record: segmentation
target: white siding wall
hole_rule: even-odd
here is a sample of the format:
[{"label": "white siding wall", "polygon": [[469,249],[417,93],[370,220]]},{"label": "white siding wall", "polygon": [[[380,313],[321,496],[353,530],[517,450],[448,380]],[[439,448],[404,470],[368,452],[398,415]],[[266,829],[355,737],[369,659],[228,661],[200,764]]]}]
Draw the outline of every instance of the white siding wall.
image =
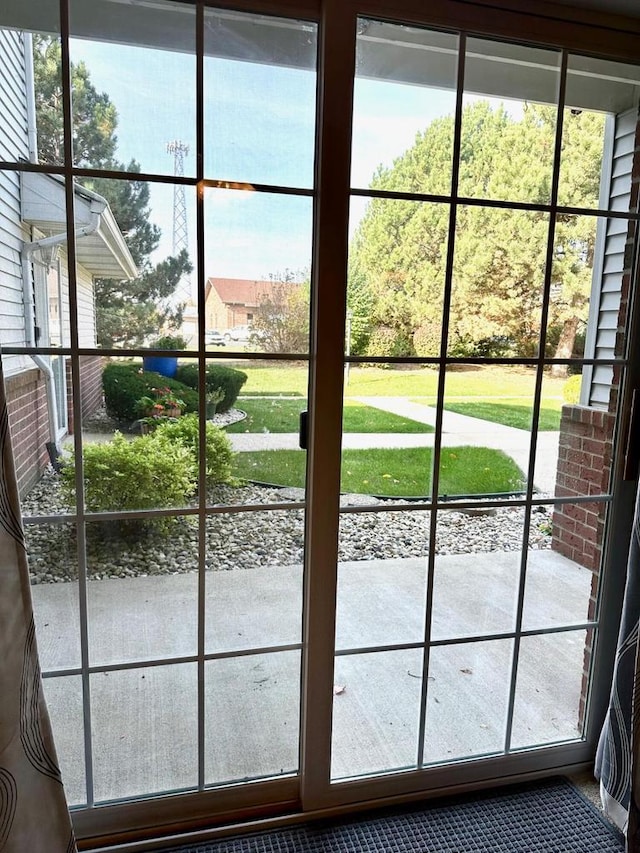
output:
[{"label": "white siding wall", "polygon": [[[603,266],[596,312],[590,320],[586,356],[596,358],[615,358],[616,334],[624,265],[624,257],[628,223],[622,219],[601,220],[605,230],[603,237]],[[613,210],[628,211],[630,204],[632,166],[638,111],[634,109],[615,116],[611,177],[608,191],[609,205]],[[609,402],[609,392],[613,376],[612,366],[597,365],[593,368],[590,385],[585,388],[586,398],[582,401],[594,407],[607,409]]]},{"label": "white siding wall", "polygon": [[[79,347],[91,348],[96,346],[96,331],[94,291],[91,274],[83,267],[78,265],[77,270],[78,329],[78,343]],[[70,346],[70,312],[68,263],[66,253],[61,253],[61,268],[62,300],[61,311],[64,346]]]},{"label": "white siding wall", "polygon": [[[0,170],[0,345],[21,345],[25,343],[25,331],[23,309],[21,254],[23,235],[20,223],[20,198],[19,175]],[[9,161],[28,160],[29,153],[28,145],[24,55],[21,33],[0,30],[0,159]],[[19,368],[21,359],[7,358],[4,363],[5,371],[12,372]]]},{"label": "white siding wall", "polygon": [[94,289],[91,276],[84,268],[79,266],[77,280],[78,318],[78,332],[79,346],[89,348],[96,346],[96,325],[95,308]]}]

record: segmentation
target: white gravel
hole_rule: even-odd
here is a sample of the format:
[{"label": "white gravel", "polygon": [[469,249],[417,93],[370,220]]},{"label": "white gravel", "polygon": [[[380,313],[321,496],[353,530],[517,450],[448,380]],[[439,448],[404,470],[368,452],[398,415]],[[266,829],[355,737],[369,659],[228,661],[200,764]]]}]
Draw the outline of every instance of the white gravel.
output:
[{"label": "white gravel", "polygon": [[[92,579],[171,574],[198,571],[198,520],[194,517],[180,517],[170,521],[167,533],[142,528],[139,522],[88,522],[86,535],[88,578]],[[303,562],[304,511],[298,510],[214,513],[206,521],[206,569],[214,571],[247,570],[260,566],[282,566]],[[430,523],[429,511],[393,511],[399,500],[382,500],[362,495],[342,495],[342,506],[379,505],[380,512],[357,512],[341,514],[339,541],[339,561],[426,557]],[[464,512],[447,509],[439,514],[435,545],[436,554],[454,554],[520,550],[522,543],[525,509],[508,507]],[[25,525],[31,580],[33,584],[71,581],[77,578],[77,536],[73,522]],[[218,486],[207,495],[209,504],[231,506],[302,502],[305,494],[301,489],[248,485],[240,487]],[[57,475],[50,470],[22,501],[23,517],[70,513],[62,499]],[[550,547],[551,512],[546,506],[535,508],[528,547],[538,549]],[[114,424],[102,409],[83,425],[86,431],[112,433]],[[246,417],[243,411],[234,409],[214,418],[220,427]]]},{"label": "white gravel", "polygon": [[[89,577],[95,579],[190,572],[197,570],[198,538],[198,519],[182,517],[171,521],[166,535],[157,531],[141,532],[139,522],[130,522],[134,535],[121,522],[88,522],[87,527],[87,557]],[[298,510],[216,513],[206,520],[206,568],[213,571],[244,570],[267,565],[276,566],[300,563],[303,558],[303,510]],[[340,561],[383,559],[426,556],[430,519],[429,511],[392,511],[399,501],[373,499],[356,495],[343,497],[342,504],[377,503],[382,511],[342,513],[340,525],[339,556]],[[519,550],[522,544],[524,509],[515,506],[463,513],[448,509],[439,514],[435,546],[436,554],[448,554]],[[58,524],[25,524],[32,584],[70,581],[77,577],[76,536],[74,523],[67,522]],[[302,500],[301,490],[246,485],[238,488],[219,487],[208,497],[212,504],[229,505],[283,503]],[[22,502],[23,516],[52,515],[69,511],[61,499],[57,476],[50,471]],[[529,548],[550,548],[550,511],[545,507],[534,510]]]}]

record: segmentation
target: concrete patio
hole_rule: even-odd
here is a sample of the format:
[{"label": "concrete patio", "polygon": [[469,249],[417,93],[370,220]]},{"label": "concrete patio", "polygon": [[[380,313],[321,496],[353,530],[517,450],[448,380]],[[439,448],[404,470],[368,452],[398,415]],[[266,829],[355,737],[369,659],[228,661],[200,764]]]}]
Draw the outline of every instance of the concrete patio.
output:
[{"label": "concrete patio", "polygon": [[[91,695],[95,797],[99,801],[195,786],[197,779],[197,665],[191,662],[92,674]],[[299,650],[214,659],[205,663],[205,777],[208,784],[294,772],[298,766]],[[421,649],[405,649],[336,658],[332,769],[335,778],[415,765],[423,662]],[[88,588],[89,654],[92,667],[197,655],[197,578],[196,574],[90,581]],[[425,761],[440,761],[502,751],[512,650],[511,639],[433,647],[429,666]],[[205,653],[240,652],[301,642],[302,567],[268,566],[251,570],[207,573]],[[422,641],[424,637],[425,563],[424,559],[348,562],[340,565],[336,645],[339,650]],[[514,715],[513,744],[520,747],[577,737],[585,631],[575,631],[522,639]],[[439,640],[506,632],[514,628],[519,566],[517,552],[437,557],[433,603],[432,638]],[[530,551],[522,627],[533,630],[580,623],[586,620],[591,574],[553,551]],[[76,583],[41,585],[32,587],[42,668],[45,672],[80,666],[78,591]],[[45,688],[70,802],[84,802],[84,757],[81,678],[45,678]]]}]

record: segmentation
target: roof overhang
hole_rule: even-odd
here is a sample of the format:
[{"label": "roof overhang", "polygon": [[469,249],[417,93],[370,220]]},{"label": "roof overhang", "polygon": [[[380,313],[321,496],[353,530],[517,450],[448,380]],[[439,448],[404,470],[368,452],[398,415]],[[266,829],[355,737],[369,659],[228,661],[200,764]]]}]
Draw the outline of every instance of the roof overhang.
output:
[{"label": "roof overhang", "polygon": [[[138,275],[137,268],[107,201],[96,193],[77,185],[74,189],[74,218],[76,233],[76,259],[92,276],[101,278],[132,279]],[[67,230],[66,213],[66,197],[64,180],[44,173],[22,172],[21,180],[22,220],[35,227],[46,237],[65,234]],[[86,228],[90,233],[81,233]]]},{"label": "roof overhang", "polygon": [[[360,25],[358,76],[437,88],[455,89],[457,44],[449,33],[364,19]],[[195,54],[195,6],[192,0],[149,0],[134,4],[127,0],[93,0],[74,5],[72,37]],[[316,63],[316,41],[310,32],[315,25],[286,19],[212,8],[205,10],[204,52],[206,56],[312,70]],[[554,103],[557,95],[559,53],[547,50],[530,51],[524,60],[517,46],[477,39],[469,53],[465,78],[465,91],[478,96],[525,100],[542,103]],[[640,66],[620,63],[601,63],[595,69],[588,58],[574,56],[569,66],[566,105],[573,108],[618,113],[637,105],[640,86]],[[3,0],[0,22],[6,26],[42,32],[59,32],[58,4],[43,0]],[[588,6],[606,5],[605,0],[573,0]],[[620,4],[630,7],[635,0],[619,0]]]}]

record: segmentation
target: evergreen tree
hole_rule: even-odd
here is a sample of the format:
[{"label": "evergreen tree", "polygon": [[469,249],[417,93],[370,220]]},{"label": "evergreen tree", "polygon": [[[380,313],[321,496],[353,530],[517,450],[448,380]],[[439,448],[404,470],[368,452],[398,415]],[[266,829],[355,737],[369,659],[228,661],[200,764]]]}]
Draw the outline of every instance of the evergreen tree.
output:
[{"label": "evergreen tree", "polygon": [[[140,180],[82,179],[81,183],[101,195],[108,201],[140,274],[134,281],[99,279],[95,281],[95,299],[98,344],[103,347],[138,346],[161,328],[177,328],[182,322],[182,306],[173,305],[171,300],[182,277],[192,270],[186,250],[155,265],[149,259],[160,243],[161,230],[150,221],[149,186]],[[96,91],[84,62],[71,65],[74,164],[78,166],[122,171],[126,168],[115,158],[117,147],[117,111],[107,94]],[[64,156],[64,142],[60,43],[51,37],[35,36],[34,41],[34,72],[39,158],[41,163],[61,164]],[[128,173],[140,172],[140,165],[133,159],[126,167]]]},{"label": "evergreen tree", "polygon": [[[350,252],[349,302],[359,333],[353,351],[377,355],[439,355],[450,215],[449,204],[373,198],[354,237]],[[448,351],[453,356],[506,355],[532,356],[540,341],[549,216],[546,212],[502,209],[461,203],[457,208]],[[555,108],[526,105],[519,119],[482,101],[464,107],[458,193],[462,197],[549,204],[555,136]],[[561,215],[556,222],[547,337],[547,356],[571,357],[578,333],[587,321],[595,238],[595,218]],[[453,140],[453,117],[437,118],[388,169],[379,168],[372,182],[373,188],[444,195],[450,193]],[[598,199],[604,118],[593,113],[566,114],[559,200],[564,205],[595,207]]]}]

